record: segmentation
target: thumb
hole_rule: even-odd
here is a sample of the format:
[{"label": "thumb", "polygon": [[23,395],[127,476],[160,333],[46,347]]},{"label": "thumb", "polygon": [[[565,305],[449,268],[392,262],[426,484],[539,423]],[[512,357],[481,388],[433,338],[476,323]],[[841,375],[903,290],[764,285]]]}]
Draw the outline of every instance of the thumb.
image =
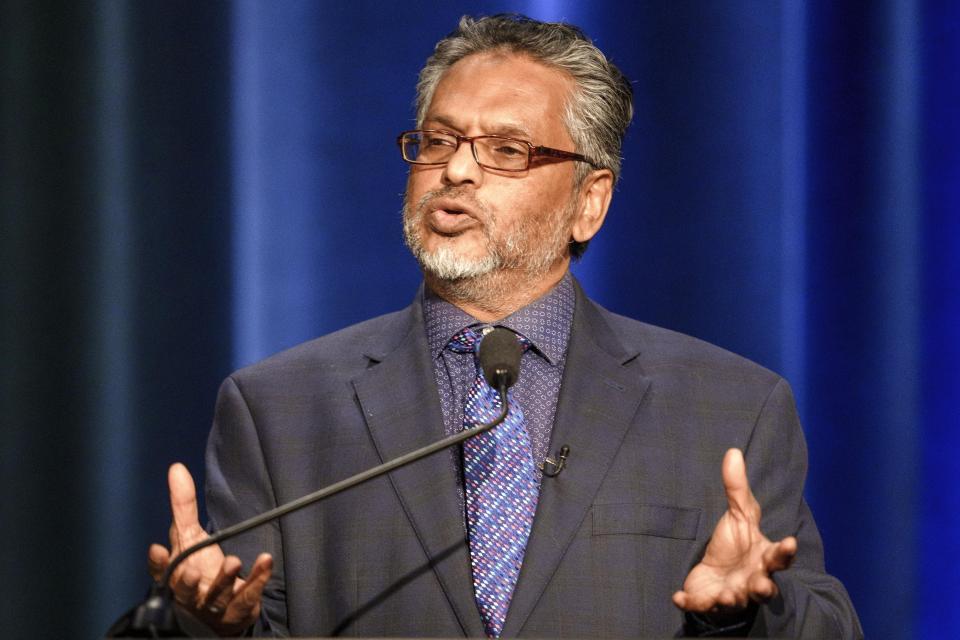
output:
[{"label": "thumb", "polygon": [[752,493],[746,473],[746,467],[742,452],[738,449],[732,447],[725,454],[722,464],[722,478],[730,510],[746,515],[754,515],[759,506]]},{"label": "thumb", "polygon": [[170,466],[168,474],[168,482],[174,526],[181,534],[193,534],[200,528],[195,484],[190,473],[182,463],[176,463]]}]

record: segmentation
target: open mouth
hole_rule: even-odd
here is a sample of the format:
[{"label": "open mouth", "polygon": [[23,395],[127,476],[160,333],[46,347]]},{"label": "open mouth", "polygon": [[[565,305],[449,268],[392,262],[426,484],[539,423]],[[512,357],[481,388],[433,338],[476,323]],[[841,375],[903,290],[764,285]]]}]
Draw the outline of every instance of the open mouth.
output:
[{"label": "open mouth", "polygon": [[461,233],[471,227],[476,225],[476,220],[474,219],[462,209],[450,208],[439,208],[431,211],[428,217],[429,224],[432,230],[440,234],[449,236]]}]

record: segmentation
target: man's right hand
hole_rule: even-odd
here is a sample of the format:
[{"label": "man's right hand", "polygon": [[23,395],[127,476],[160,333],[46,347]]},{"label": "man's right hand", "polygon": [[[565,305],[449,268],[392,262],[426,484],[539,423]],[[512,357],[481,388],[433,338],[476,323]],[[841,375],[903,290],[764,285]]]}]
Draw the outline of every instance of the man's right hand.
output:
[{"label": "man's right hand", "polygon": [[[170,584],[177,601],[221,636],[239,635],[255,623],[260,613],[262,592],[272,572],[272,556],[264,553],[258,557],[246,579],[238,578],[243,564],[237,556],[225,556],[220,546],[212,545],[195,553],[178,566],[171,577]],[[159,581],[171,559],[188,547],[207,538],[207,533],[199,524],[195,484],[187,468],[178,462],[169,468],[168,479],[173,520],[170,530],[170,551],[158,544],[151,545],[148,554],[149,570],[155,581]]]}]

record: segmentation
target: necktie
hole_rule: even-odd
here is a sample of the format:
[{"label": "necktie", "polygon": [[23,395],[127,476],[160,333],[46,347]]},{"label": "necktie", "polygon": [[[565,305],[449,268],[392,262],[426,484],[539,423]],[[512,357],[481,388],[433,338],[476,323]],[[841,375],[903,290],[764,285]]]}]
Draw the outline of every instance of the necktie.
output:
[{"label": "necktie", "polygon": [[[463,444],[463,458],[467,520],[472,568],[476,600],[488,637],[500,636],[522,563],[536,508],[539,488],[532,456],[531,446],[522,411],[508,391],[510,409],[505,421],[493,429],[473,437]],[[499,415],[502,407],[499,395],[484,378],[477,357],[482,335],[467,327],[451,339],[449,346],[453,351],[474,353],[477,366],[477,376],[467,397],[464,418],[464,429],[492,421]],[[523,348],[529,348],[529,342],[518,336]]]}]

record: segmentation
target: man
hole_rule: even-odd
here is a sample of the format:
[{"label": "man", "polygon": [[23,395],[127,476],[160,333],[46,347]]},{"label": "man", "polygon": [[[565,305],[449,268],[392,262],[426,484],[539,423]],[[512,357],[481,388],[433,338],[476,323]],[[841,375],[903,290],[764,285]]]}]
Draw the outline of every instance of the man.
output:
[{"label": "man", "polygon": [[[619,169],[620,144],[632,114],[631,88],[622,75],[577,29],[510,16],[462,20],[457,31],[441,41],[419,76],[417,127],[397,140],[410,169],[404,211],[404,238],[424,271],[424,287],[409,308],[312,341],[232,375],[222,386],[208,453],[208,505],[213,527],[221,528],[488,418],[482,411],[500,406],[475,366],[475,347],[494,324],[514,331],[524,351],[511,417],[484,440],[479,435],[452,453],[442,452],[237,539],[228,550],[209,548],[187,561],[174,577],[176,597],[223,635],[256,631],[321,636],[664,636],[678,633],[850,637],[863,635],[843,586],[824,573],[820,538],[801,493],[807,456],[789,389],[782,378],[703,342],[608,313],[587,299],[567,269],[603,224]],[[173,553],[203,538],[193,484],[185,468],[175,464],[170,473]],[[148,555],[154,577],[166,567],[171,553],[155,544]],[[560,474],[558,460],[537,468],[563,444],[570,453]]]}]

